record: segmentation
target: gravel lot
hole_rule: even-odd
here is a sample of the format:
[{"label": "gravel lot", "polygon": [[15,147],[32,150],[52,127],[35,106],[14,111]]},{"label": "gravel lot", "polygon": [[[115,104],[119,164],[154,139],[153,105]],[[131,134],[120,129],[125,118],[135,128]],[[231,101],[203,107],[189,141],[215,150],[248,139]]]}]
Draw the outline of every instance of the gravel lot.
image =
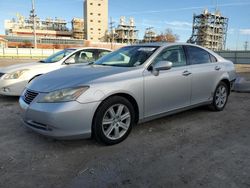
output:
[{"label": "gravel lot", "polygon": [[[237,187],[244,188],[250,188],[250,93],[231,93],[227,107],[223,112],[216,113],[209,111],[204,107],[198,108],[136,126],[127,140],[120,144],[113,146],[102,146],[92,140],[62,141],[57,141],[40,136],[28,130],[20,124],[20,111],[18,105],[18,98],[0,96],[0,188],[7,188],[35,188],[57,188],[68,187],[73,188],[90,187],[182,187],[233,188]],[[240,74],[250,78],[250,74],[242,70]]]}]

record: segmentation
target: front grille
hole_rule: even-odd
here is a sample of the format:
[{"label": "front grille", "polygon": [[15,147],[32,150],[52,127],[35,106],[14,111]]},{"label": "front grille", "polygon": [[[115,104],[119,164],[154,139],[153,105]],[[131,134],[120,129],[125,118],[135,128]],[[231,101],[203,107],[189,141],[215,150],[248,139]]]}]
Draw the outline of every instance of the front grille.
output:
[{"label": "front grille", "polygon": [[23,98],[24,101],[28,104],[29,104],[37,97],[38,93],[28,90],[26,90],[22,98]]},{"label": "front grille", "polygon": [[6,73],[0,73],[0,79],[4,74]]}]

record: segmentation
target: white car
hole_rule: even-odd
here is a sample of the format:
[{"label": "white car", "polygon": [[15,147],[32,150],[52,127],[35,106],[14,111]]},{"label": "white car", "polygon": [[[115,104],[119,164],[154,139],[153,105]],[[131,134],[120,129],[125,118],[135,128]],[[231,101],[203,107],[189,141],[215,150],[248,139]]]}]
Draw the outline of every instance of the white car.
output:
[{"label": "white car", "polygon": [[58,69],[63,68],[69,65],[83,64],[87,64],[95,61],[101,57],[111,52],[111,50],[102,48],[83,48],[81,49],[66,49],[58,52],[45,59],[38,62],[33,63],[29,63],[14,65],[4,68],[0,69],[0,95],[15,96],[20,96],[22,93],[26,85],[35,78],[39,76]]}]

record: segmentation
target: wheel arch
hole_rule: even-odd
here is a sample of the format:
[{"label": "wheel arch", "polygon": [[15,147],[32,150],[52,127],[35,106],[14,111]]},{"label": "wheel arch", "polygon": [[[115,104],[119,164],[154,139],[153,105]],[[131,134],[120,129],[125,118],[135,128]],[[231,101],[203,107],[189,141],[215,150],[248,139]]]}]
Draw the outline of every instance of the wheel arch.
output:
[{"label": "wheel arch", "polygon": [[226,84],[228,89],[228,93],[230,96],[231,90],[231,85],[229,79],[225,78],[223,78],[223,80],[222,78],[220,82],[222,82]]},{"label": "wheel arch", "polygon": [[36,78],[43,75],[44,74],[38,74],[34,76],[27,82],[29,83]]}]

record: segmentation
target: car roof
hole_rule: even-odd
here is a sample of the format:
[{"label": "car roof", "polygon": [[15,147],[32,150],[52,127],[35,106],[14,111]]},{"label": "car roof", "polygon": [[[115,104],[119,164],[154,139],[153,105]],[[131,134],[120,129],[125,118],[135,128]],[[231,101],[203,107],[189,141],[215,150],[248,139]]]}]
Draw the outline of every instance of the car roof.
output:
[{"label": "car roof", "polygon": [[214,56],[219,60],[221,61],[225,60],[225,59],[213,51],[204,47],[194,44],[182,42],[154,42],[150,43],[145,43],[133,45],[131,46],[138,46],[143,47],[141,46],[150,47],[165,47],[178,45],[191,46],[197,47],[205,50]]},{"label": "car roof", "polygon": [[112,50],[107,48],[95,47],[83,47],[81,48],[67,48],[64,50],[78,50],[91,49],[104,50],[110,51],[111,53]]},{"label": "car roof", "polygon": [[165,47],[175,45],[183,45],[194,46],[202,48],[201,46],[189,43],[179,42],[153,42],[151,43],[145,43],[133,45],[134,46],[150,46]]}]

